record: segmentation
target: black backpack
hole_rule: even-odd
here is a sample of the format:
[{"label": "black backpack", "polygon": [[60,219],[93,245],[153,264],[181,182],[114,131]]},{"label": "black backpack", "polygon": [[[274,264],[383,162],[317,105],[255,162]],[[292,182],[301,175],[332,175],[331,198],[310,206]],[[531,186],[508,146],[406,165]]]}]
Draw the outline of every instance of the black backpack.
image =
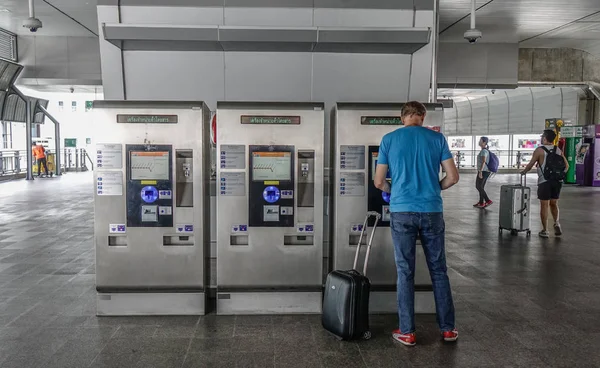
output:
[{"label": "black backpack", "polygon": [[566,174],[566,165],[564,159],[561,155],[557,154],[557,147],[555,146],[550,150],[547,148],[542,146],[542,148],[547,154],[544,165],[544,169],[543,174],[544,178],[548,181],[564,181]]}]

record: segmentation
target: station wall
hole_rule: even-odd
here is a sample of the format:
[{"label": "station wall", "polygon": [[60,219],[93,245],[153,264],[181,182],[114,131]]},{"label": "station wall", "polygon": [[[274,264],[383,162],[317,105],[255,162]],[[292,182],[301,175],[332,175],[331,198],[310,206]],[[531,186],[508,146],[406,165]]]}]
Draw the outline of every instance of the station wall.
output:
[{"label": "station wall", "polygon": [[[126,51],[121,54],[120,49],[101,38],[101,53],[105,99],[151,100],[156,99],[181,100],[203,100],[213,109],[219,100],[274,101],[318,101],[326,103],[329,110],[336,101],[355,102],[384,102],[405,101],[409,99],[428,100],[432,49],[429,44],[412,55],[352,54],[324,54],[273,52],[202,52]],[[336,9],[300,8],[186,7],[122,6],[120,13],[122,24],[166,24],[247,26],[330,27],[375,27],[431,27],[434,13],[430,10],[413,10],[412,3],[410,9]],[[117,22],[119,13],[115,7],[100,5],[98,9],[99,24]]]}]

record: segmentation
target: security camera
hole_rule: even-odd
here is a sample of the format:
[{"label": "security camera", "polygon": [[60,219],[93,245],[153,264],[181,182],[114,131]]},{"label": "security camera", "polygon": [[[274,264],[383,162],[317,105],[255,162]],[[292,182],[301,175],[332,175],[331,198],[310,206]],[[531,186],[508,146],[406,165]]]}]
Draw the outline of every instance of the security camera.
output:
[{"label": "security camera", "polygon": [[42,28],[42,23],[39,19],[34,17],[31,17],[23,21],[23,27],[27,28],[32,32],[37,32],[38,28]]},{"label": "security camera", "polygon": [[493,88],[491,91],[492,94],[495,94],[496,92],[495,88],[494,90]]},{"label": "security camera", "polygon": [[476,29],[469,29],[464,33],[464,37],[468,42],[472,44],[476,43],[479,38],[482,38],[482,32]]},{"label": "security camera", "polygon": [[70,93],[74,93],[74,91],[75,91],[73,87],[72,87],[68,90],[70,90]]}]

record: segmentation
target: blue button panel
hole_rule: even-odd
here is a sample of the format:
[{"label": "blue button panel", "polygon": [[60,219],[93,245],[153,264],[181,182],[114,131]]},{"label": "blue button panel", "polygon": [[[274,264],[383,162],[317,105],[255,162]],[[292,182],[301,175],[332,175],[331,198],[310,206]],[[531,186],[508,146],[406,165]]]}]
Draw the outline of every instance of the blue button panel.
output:
[{"label": "blue button panel", "polygon": [[273,186],[269,186],[264,189],[263,193],[263,197],[266,202],[271,203],[276,203],[281,198],[281,194],[279,189],[277,187]]},{"label": "blue button panel", "polygon": [[155,187],[151,186],[147,186],[142,188],[141,192],[141,196],[142,200],[146,203],[154,203],[159,197],[159,193],[157,189]]}]

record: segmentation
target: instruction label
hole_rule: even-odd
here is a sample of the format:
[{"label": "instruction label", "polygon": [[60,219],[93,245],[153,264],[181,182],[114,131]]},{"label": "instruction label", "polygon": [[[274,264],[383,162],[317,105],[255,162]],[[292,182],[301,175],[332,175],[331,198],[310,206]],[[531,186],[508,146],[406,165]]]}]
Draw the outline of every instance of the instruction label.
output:
[{"label": "instruction label", "polygon": [[232,225],[232,233],[246,233],[248,230],[248,226],[246,225]]},{"label": "instruction label", "polygon": [[359,145],[340,145],[340,155],[339,159],[340,169],[357,170],[361,170],[365,169],[365,146]]},{"label": "instruction label", "polygon": [[244,196],[246,192],[245,187],[245,172],[221,172],[219,184],[219,192],[221,196]]},{"label": "instruction label", "polygon": [[245,145],[221,145],[220,156],[220,169],[245,169]]},{"label": "instruction label", "polygon": [[359,173],[349,172],[340,172],[339,191],[340,196],[365,196],[365,174],[360,172]]},{"label": "instruction label", "polygon": [[96,166],[100,169],[122,169],[122,163],[123,157],[121,144],[96,144]]},{"label": "instruction label", "polygon": [[97,195],[102,196],[121,196],[123,193],[123,176],[122,172],[118,171],[98,171],[97,179],[96,184],[96,191]]},{"label": "instruction label", "polygon": [[179,233],[192,233],[194,232],[194,228],[193,225],[189,224],[177,224],[176,227],[176,232]]},{"label": "instruction label", "polygon": [[109,233],[114,234],[125,234],[126,232],[126,225],[124,224],[109,224]]}]

